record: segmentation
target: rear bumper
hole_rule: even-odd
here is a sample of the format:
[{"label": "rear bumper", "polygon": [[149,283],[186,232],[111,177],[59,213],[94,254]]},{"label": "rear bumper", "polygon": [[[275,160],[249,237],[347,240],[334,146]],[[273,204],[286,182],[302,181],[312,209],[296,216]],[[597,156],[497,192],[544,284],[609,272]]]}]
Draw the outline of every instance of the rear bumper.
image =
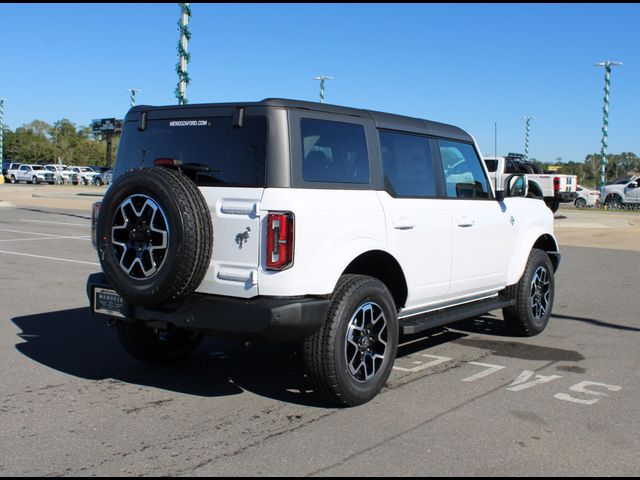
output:
[{"label": "rear bumper", "polygon": [[578,197],[578,193],[576,192],[556,192],[555,195],[555,199],[562,203],[572,202]]},{"label": "rear bumper", "polygon": [[[182,328],[220,337],[250,340],[262,340],[276,342],[287,342],[303,340],[319,330],[324,323],[330,302],[327,298],[309,297],[258,297],[251,299],[243,299],[194,293],[185,297],[174,303],[155,307],[148,307],[131,304],[125,300],[122,313],[127,317],[127,321],[163,322]],[[86,288],[93,313],[93,287],[113,288],[101,272],[89,276]]]}]

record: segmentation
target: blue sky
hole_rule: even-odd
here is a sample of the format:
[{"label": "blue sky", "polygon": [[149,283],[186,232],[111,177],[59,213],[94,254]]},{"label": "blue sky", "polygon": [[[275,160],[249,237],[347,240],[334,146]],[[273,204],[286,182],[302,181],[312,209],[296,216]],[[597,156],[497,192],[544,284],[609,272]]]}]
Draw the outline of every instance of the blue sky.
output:
[{"label": "blue sky", "polygon": [[[326,84],[326,102],[426,118],[460,126],[473,135],[485,155],[494,153],[494,122],[498,123],[498,154],[524,151],[524,115],[532,115],[529,155],[544,161],[583,161],[586,154],[600,152],[604,71],[592,65],[603,60],[623,61],[624,65],[613,70],[610,102],[609,153],[632,151],[640,155],[640,36],[636,33],[640,19],[640,5],[619,4],[192,4],[189,102],[255,101],[272,96],[317,101],[319,88],[315,76],[325,74],[335,77]],[[63,118],[87,126],[93,118],[123,117],[129,107],[128,88],[141,88],[136,102],[154,105],[175,104],[179,6],[174,4],[0,4],[0,37],[2,41],[0,96],[5,98],[5,123],[13,129],[36,118],[50,122]]]}]

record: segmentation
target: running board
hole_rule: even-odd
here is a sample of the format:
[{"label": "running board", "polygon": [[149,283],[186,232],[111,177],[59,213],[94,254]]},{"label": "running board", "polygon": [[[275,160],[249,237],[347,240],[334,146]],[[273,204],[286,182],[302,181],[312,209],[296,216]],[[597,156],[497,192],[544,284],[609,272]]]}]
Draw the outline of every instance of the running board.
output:
[{"label": "running board", "polygon": [[438,327],[454,322],[474,317],[496,310],[515,305],[516,299],[505,299],[504,296],[490,299],[438,310],[426,313],[421,315],[416,318],[412,317],[408,320],[404,321],[400,320],[400,324],[402,333],[408,335],[415,334],[430,329]]}]

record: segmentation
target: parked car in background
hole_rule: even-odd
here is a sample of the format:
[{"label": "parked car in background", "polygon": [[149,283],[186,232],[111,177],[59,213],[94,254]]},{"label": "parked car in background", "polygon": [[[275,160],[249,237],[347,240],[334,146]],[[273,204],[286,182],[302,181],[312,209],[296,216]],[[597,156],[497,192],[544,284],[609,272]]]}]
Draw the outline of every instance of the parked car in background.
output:
[{"label": "parked car in background", "polygon": [[10,180],[10,173],[8,173],[12,170],[17,170],[21,164],[19,163],[3,161],[2,164],[2,174],[5,178],[5,179],[8,183]]},{"label": "parked car in background", "polygon": [[45,165],[45,169],[49,171],[54,173],[55,183],[58,184],[70,184],[77,185],[79,182],[79,178],[78,174],[74,172],[71,168],[65,165],[55,164],[49,164]]},{"label": "parked car in background", "polygon": [[613,209],[620,208],[629,205],[637,208],[640,204],[640,175],[636,175],[630,177],[617,180],[617,182],[613,184],[606,184],[604,187],[604,204]]},{"label": "parked car in background", "polygon": [[78,174],[79,182],[82,185],[87,185],[94,184],[96,177],[101,175],[89,167],[83,166],[79,167],[73,167],[72,171]]},{"label": "parked car in background", "polygon": [[592,189],[579,185],[577,185],[577,190],[578,196],[573,202],[576,207],[580,209],[584,208],[593,207],[600,203],[600,193],[598,190]]},{"label": "parked car in background", "polygon": [[569,203],[574,201],[577,196],[576,192],[577,176],[573,175],[545,173],[534,164],[527,161],[525,156],[521,154],[510,153],[505,157],[485,157],[484,160],[491,178],[495,180],[497,173],[504,174],[525,174],[528,185],[528,197],[542,199],[553,213],[558,210],[560,203]]},{"label": "parked car in background", "polygon": [[113,170],[108,170],[104,175],[105,184],[108,185],[109,185],[112,183],[113,179]]},{"label": "parked car in background", "polygon": [[35,184],[44,183],[48,183],[52,184],[55,183],[55,177],[54,173],[49,171],[42,165],[21,164],[17,169],[10,169],[8,172],[10,182],[14,184],[24,181],[23,182]]}]

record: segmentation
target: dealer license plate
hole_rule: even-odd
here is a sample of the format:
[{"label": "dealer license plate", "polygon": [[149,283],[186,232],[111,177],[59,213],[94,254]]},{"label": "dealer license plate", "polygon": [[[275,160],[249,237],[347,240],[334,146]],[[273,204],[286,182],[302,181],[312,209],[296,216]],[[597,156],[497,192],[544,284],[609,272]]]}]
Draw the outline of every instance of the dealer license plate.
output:
[{"label": "dealer license plate", "polygon": [[113,317],[126,318],[122,313],[123,299],[116,291],[110,289],[95,287],[94,292],[93,312],[99,314],[107,315]]}]

